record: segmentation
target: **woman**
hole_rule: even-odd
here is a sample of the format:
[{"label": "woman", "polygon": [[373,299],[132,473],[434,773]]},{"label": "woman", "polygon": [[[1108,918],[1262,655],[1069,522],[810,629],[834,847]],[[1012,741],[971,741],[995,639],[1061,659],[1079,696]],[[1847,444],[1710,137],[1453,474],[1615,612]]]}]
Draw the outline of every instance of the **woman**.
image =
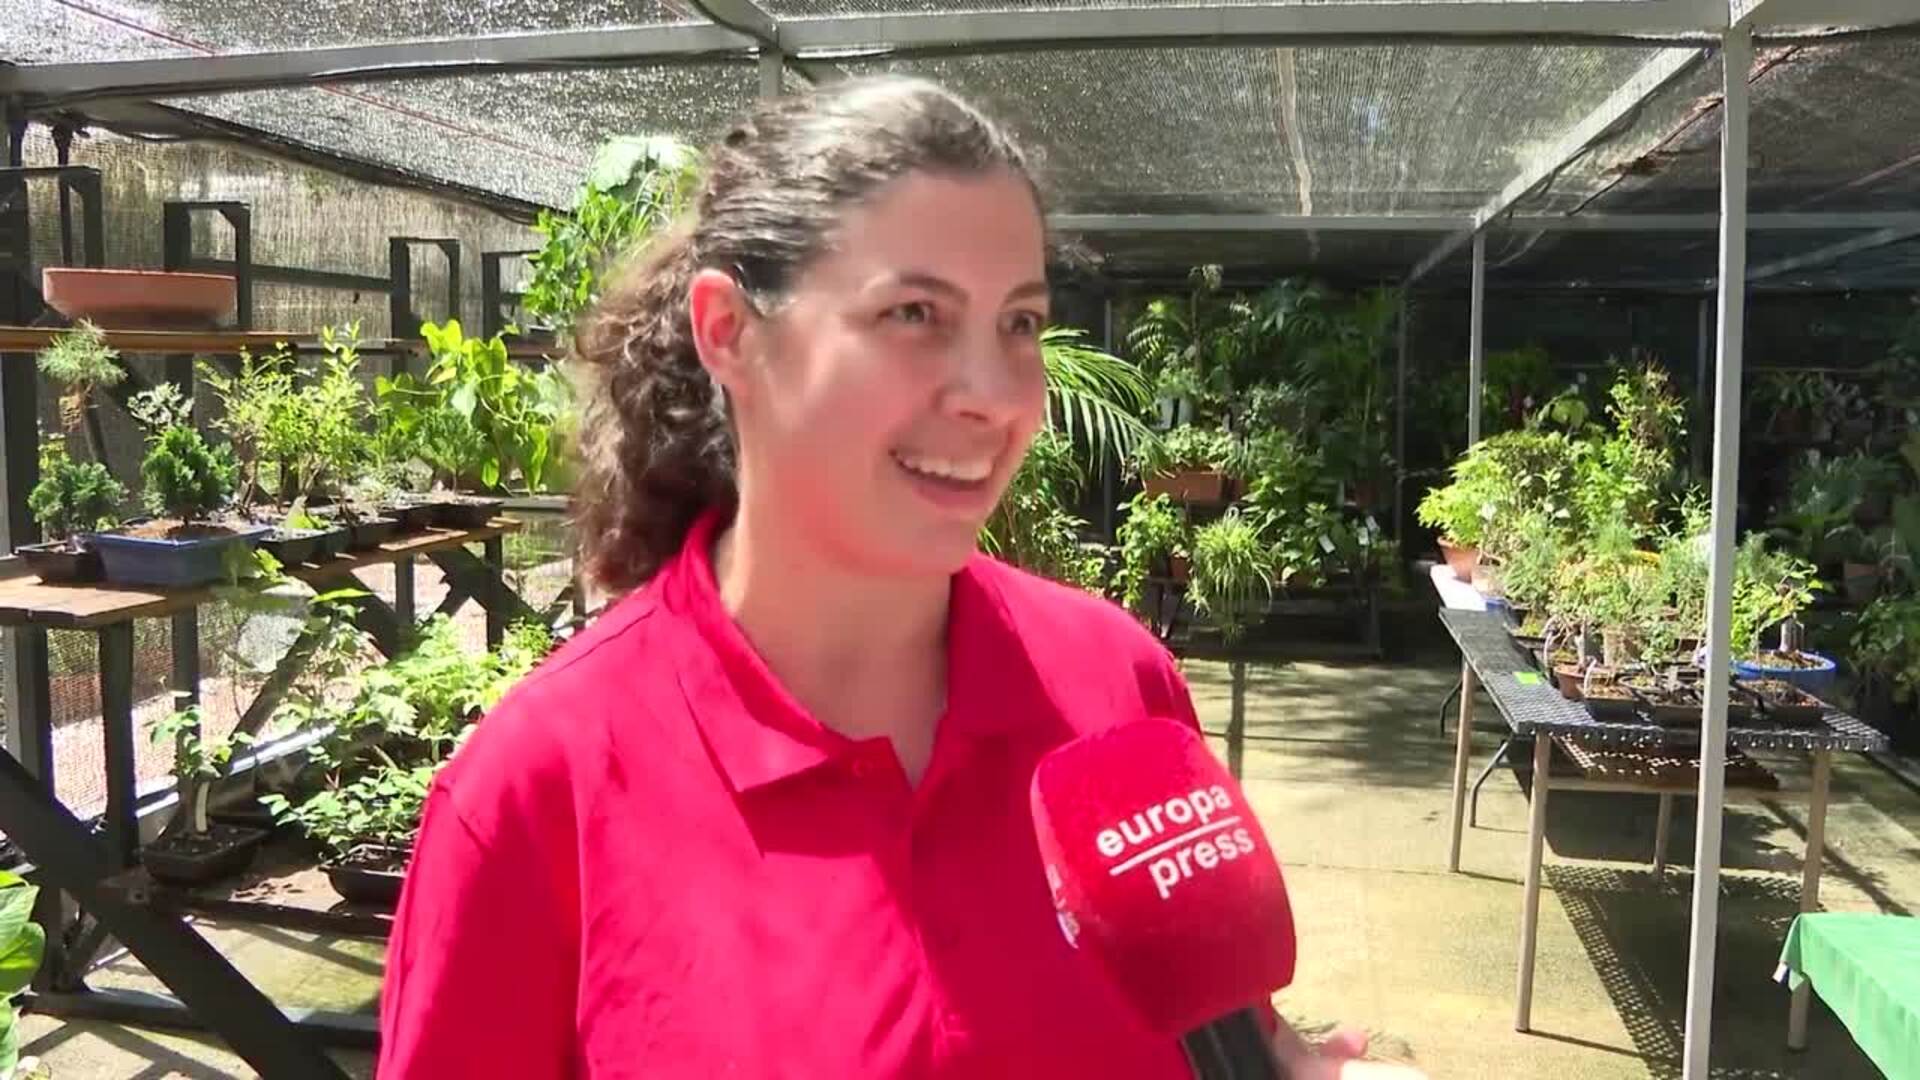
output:
[{"label": "woman", "polygon": [[[1187,1076],[1179,1048],[1143,1030],[1059,935],[1026,810],[1027,785],[1039,756],[1082,730],[1150,715],[1194,717],[1185,687],[1165,651],[1118,608],[978,556],[974,541],[1042,421],[1047,394],[1038,337],[1049,316],[1041,206],[1020,151],[989,120],[927,83],[889,79],[845,82],[762,107],[710,150],[694,211],[614,286],[575,344],[585,368],[580,525],[589,576],[622,599],[513,691],[436,782],[391,943],[383,1015],[382,1078]],[[1334,1077],[1356,1040],[1313,1054],[1282,1024],[1276,1045],[1297,1078]]]}]

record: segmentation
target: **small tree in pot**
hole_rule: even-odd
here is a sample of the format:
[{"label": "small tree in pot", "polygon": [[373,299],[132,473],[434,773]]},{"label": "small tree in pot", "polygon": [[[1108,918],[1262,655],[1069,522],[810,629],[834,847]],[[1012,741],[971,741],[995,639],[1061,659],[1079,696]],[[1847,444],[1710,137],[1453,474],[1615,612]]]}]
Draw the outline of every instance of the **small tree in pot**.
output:
[{"label": "small tree in pot", "polygon": [[96,462],[105,462],[104,440],[97,415],[93,410],[93,397],[97,390],[112,388],[125,379],[126,371],[117,363],[118,353],[106,344],[104,333],[90,321],[81,320],[74,328],[55,337],[49,348],[40,354],[37,365],[43,375],[62,386],[64,392],[59,400],[61,422],[68,431],[82,430],[91,459]]},{"label": "small tree in pot", "polygon": [[173,713],[155,725],[150,736],[156,742],[171,742],[174,748],[174,773],[179,804],[175,821],[161,838],[142,850],[142,862],[155,879],[181,885],[198,885],[244,871],[266,833],[260,830],[209,822],[209,808],[213,784],[226,774],[236,749],[252,744],[251,737],[239,730],[223,738],[208,738],[199,706],[191,706]]},{"label": "small tree in pot", "polygon": [[148,506],[158,517],[94,538],[102,554],[107,580],[120,584],[188,587],[234,577],[248,561],[243,558],[267,527],[224,523],[214,519],[233,492],[237,468],[230,447],[210,445],[189,423],[190,410],[176,386],[168,383],[136,398],[129,410],[149,429],[149,450],[140,468]]},{"label": "small tree in pot", "polygon": [[56,437],[43,442],[40,460],[41,479],[29,494],[29,508],[47,538],[43,543],[18,546],[15,550],[45,581],[81,581],[97,579],[100,573],[99,556],[81,541],[79,535],[111,524],[126,492],[100,461],[78,463],[66,454],[62,440]]}]

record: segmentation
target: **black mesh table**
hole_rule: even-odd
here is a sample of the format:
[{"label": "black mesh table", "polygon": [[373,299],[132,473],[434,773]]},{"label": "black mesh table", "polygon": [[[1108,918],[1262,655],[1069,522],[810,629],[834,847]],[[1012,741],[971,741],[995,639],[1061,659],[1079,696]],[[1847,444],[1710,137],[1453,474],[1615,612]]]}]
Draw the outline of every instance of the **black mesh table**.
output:
[{"label": "black mesh table", "polygon": [[[1474,787],[1475,791],[1516,740],[1533,740],[1533,765],[1515,1027],[1524,1033],[1529,1027],[1547,796],[1551,789],[1658,794],[1661,802],[1655,845],[1655,870],[1663,870],[1673,799],[1694,789],[1698,779],[1697,760],[1691,782],[1676,781],[1671,772],[1648,771],[1645,775],[1555,776],[1552,767],[1555,741],[1576,750],[1638,751],[1650,757],[1671,758],[1677,751],[1698,751],[1699,730],[1664,727],[1645,720],[1602,722],[1580,704],[1566,700],[1507,632],[1501,613],[1450,608],[1441,611],[1441,619],[1462,654],[1462,675],[1454,775],[1449,870],[1459,871],[1476,686],[1484,688],[1507,726],[1508,735]],[[1799,727],[1745,725],[1728,728],[1728,750],[1745,767],[1752,766],[1741,752],[1758,748],[1809,752],[1813,764],[1807,823],[1807,852],[1803,861],[1801,910],[1816,910],[1832,753],[1883,751],[1889,742],[1879,730],[1839,710],[1828,710],[1819,724]],[[1739,785],[1742,771],[1730,771],[1729,794],[1780,797],[1784,792],[1772,784]],[[1791,1027],[1804,1028],[1808,995],[1795,993]],[[1591,753],[1575,753],[1576,760],[1590,758]]]}]

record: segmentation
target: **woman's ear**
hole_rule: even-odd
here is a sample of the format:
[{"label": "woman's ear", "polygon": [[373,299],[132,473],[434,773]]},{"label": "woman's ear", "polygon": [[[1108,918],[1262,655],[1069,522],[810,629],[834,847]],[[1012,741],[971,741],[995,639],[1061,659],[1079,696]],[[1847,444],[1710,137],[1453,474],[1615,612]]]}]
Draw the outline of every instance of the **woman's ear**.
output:
[{"label": "woman's ear", "polygon": [[688,300],[691,331],[700,361],[711,377],[731,394],[738,394],[744,385],[748,363],[745,346],[755,315],[742,290],[730,275],[715,269],[699,270],[690,283]]}]

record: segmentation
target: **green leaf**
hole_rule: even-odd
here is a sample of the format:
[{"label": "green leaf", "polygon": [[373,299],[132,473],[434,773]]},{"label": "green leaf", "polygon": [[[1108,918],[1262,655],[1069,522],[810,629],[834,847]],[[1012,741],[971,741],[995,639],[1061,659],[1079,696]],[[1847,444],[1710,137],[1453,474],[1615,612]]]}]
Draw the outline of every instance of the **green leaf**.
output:
[{"label": "green leaf", "polygon": [[27,988],[40,967],[44,956],[45,935],[43,928],[36,923],[28,923],[0,947],[0,999],[9,999]]},{"label": "green leaf", "polygon": [[19,1056],[19,1028],[17,1014],[12,1008],[6,1008],[0,1015],[0,1045],[0,1077],[11,1077],[18,1064]]},{"label": "green leaf", "polygon": [[478,402],[477,392],[472,383],[463,383],[448,396],[448,404],[452,409],[466,420],[471,421]]},{"label": "green leaf", "polygon": [[12,882],[6,883],[4,888],[0,888],[0,942],[10,941],[21,932],[23,927],[30,924],[32,910],[38,894],[38,888],[14,877]]}]

